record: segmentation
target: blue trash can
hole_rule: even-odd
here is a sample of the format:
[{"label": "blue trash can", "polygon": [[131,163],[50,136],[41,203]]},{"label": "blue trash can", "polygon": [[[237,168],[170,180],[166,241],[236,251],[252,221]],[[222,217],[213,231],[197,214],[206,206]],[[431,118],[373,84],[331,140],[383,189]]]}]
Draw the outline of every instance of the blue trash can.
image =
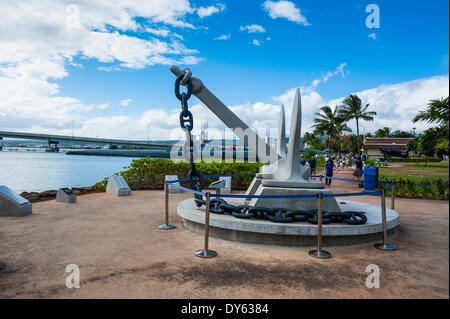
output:
[{"label": "blue trash can", "polygon": [[376,167],[364,167],[363,172],[364,177],[364,181],[363,186],[364,186],[364,190],[368,191],[372,191],[376,189],[376,183],[378,179],[378,168]]}]

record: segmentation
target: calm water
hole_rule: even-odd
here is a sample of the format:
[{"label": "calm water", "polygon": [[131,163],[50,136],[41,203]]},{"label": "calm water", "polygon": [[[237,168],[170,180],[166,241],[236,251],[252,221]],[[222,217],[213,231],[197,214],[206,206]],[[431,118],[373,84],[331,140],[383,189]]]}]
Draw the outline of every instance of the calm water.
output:
[{"label": "calm water", "polygon": [[66,155],[62,153],[28,152],[20,151],[21,152],[0,151],[0,185],[5,185],[17,192],[30,191],[40,191],[53,189],[57,189],[61,187],[78,187],[91,186],[102,179],[122,170],[124,166],[129,165],[133,158],[127,157],[82,156],[74,155]]}]

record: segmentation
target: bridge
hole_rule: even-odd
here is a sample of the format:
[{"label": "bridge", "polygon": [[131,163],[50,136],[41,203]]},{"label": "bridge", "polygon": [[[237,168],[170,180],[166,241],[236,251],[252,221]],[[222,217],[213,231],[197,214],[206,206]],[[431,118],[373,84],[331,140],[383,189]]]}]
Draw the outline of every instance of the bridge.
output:
[{"label": "bridge", "polygon": [[173,145],[177,141],[160,141],[156,142],[152,141],[139,141],[115,139],[96,138],[75,136],[54,135],[48,134],[31,133],[21,132],[16,132],[0,131],[0,152],[3,147],[2,138],[11,138],[37,140],[48,141],[49,147],[47,150],[50,152],[59,152],[59,142],[77,142],[90,143],[100,145],[107,145],[110,149],[114,149],[118,146],[126,146],[139,147],[149,149],[166,150],[170,150]]}]

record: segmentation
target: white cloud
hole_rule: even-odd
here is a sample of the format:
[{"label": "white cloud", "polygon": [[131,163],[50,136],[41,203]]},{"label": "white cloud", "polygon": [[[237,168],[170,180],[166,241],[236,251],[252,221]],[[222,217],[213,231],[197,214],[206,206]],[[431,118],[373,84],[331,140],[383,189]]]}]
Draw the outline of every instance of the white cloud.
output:
[{"label": "white cloud", "polygon": [[221,35],[213,39],[216,40],[229,40],[231,37],[231,35],[227,34],[229,35],[223,34],[225,35]]},{"label": "white cloud", "polygon": [[[0,11],[3,15],[0,24],[0,127],[7,129],[26,130],[33,128],[52,130],[62,130],[74,120],[81,124],[90,115],[86,112],[100,112],[108,108],[109,104],[105,102],[98,104],[84,102],[74,97],[60,95],[60,86],[53,81],[69,76],[66,65],[81,65],[74,63],[74,59],[94,59],[100,62],[114,64],[97,67],[103,71],[115,71],[127,68],[138,69],[157,64],[196,64],[204,59],[195,55],[198,51],[186,48],[178,39],[183,38],[166,27],[195,28],[184,19],[190,14],[195,13],[188,0],[116,1],[99,0],[94,2],[86,0],[77,1],[77,5],[72,5],[56,0],[45,0],[22,2],[15,2],[0,0]],[[171,37],[169,40],[160,40],[151,36]],[[147,23],[158,26],[146,30]],[[141,37],[134,36],[135,32],[140,32]]]},{"label": "white cloud", "polygon": [[262,33],[266,32],[266,31],[264,27],[260,25],[252,24],[253,25],[240,26],[239,31],[246,31],[249,33]]},{"label": "white cloud", "polygon": [[290,21],[300,24],[306,25],[310,25],[306,18],[301,14],[301,10],[295,6],[297,5],[290,1],[265,1],[262,6],[272,19],[280,18],[284,18]]},{"label": "white cloud", "polygon": [[253,45],[257,46],[261,46],[261,42],[259,40],[255,39],[253,39],[252,42]]},{"label": "white cloud", "polygon": [[[369,107],[371,111],[376,111],[377,115],[372,122],[363,122],[366,132],[373,132],[378,128],[387,126],[395,129],[410,131],[414,125],[419,132],[431,126],[426,123],[418,123],[412,124],[411,119],[420,111],[425,109],[430,100],[449,96],[449,75],[424,78],[395,84],[381,85],[375,88],[348,94],[357,94],[365,104],[369,103]],[[344,97],[329,101],[329,105],[334,105],[341,104]],[[354,123],[349,122],[350,126],[354,126]]]},{"label": "white cloud", "polygon": [[197,9],[197,13],[200,18],[208,17],[209,16],[215,13],[217,13],[222,11],[226,8],[225,7],[223,4],[219,4],[215,6],[203,7],[201,7]]},{"label": "white cloud", "polygon": [[368,38],[372,38],[370,39],[376,40],[377,38],[377,37],[376,33],[372,33],[368,35]]},{"label": "white cloud", "polygon": [[[411,120],[419,111],[424,109],[430,99],[448,96],[449,76],[445,75],[388,85],[381,85],[375,88],[357,92],[347,92],[345,96],[354,93],[358,95],[364,103],[370,103],[370,109],[378,112],[374,122],[362,122],[362,128],[367,132],[373,132],[378,128],[386,126],[396,129],[411,130],[413,126]],[[77,135],[116,138],[126,138],[140,140],[147,139],[147,125],[150,125],[150,139],[185,139],[184,134],[179,127],[179,108],[171,109],[151,109],[135,117],[128,116],[96,117],[89,119],[77,120]],[[292,88],[273,98],[274,103],[256,102],[229,106],[241,119],[254,129],[269,128],[277,128],[280,105],[284,104],[286,108],[287,128],[289,133],[291,111],[294,94],[296,88]],[[301,87],[303,116],[302,127],[302,133],[309,131],[314,119],[314,113],[319,111],[320,107],[324,105],[334,106],[341,103],[344,97],[327,101],[311,86]],[[205,106],[197,103],[190,108],[197,124],[208,120],[209,129],[208,133],[211,138],[221,138],[224,127],[220,120]],[[72,118],[69,118],[70,124],[65,127],[39,120],[32,122],[31,128],[26,129],[26,131],[51,133],[56,134],[71,134],[70,128]],[[427,123],[415,123],[418,132],[428,127]],[[194,125],[194,134],[200,134],[200,125]],[[23,124],[22,118],[18,115],[16,124]],[[353,120],[347,124],[355,130]],[[0,114],[0,126],[5,126]],[[67,101],[68,105],[77,103],[75,101]]]},{"label": "white cloud", "polygon": [[129,102],[130,104],[133,100],[130,98],[125,99],[121,100],[120,104],[125,107],[129,105]]},{"label": "white cloud", "polygon": [[341,63],[334,71],[329,71],[322,76],[321,78],[313,80],[311,84],[311,88],[309,88],[313,90],[316,89],[319,84],[327,82],[330,78],[339,74],[343,77],[341,78],[345,78],[345,68],[347,65],[347,63],[343,62],[345,63]]}]

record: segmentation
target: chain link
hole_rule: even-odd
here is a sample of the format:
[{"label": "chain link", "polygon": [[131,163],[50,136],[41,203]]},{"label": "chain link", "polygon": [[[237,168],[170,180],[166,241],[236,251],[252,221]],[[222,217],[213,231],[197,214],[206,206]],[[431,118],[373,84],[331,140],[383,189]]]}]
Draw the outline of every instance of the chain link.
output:
[{"label": "chain link", "polygon": [[[278,223],[301,222],[308,222],[313,224],[317,224],[317,209],[303,210],[291,210],[284,208],[273,208],[243,205],[232,205],[221,199],[212,199],[210,202],[210,212],[218,214],[228,214],[237,218],[248,219],[252,218],[269,220]],[[352,225],[361,225],[367,223],[367,218],[364,212],[360,211],[328,212],[330,211],[323,210],[322,224],[337,223],[344,223]],[[206,205],[206,201],[200,198],[195,198],[196,206],[200,207]]]},{"label": "chain link", "polygon": [[[193,116],[192,112],[188,108],[188,101],[191,96],[192,91],[192,87],[191,72],[188,68],[184,70],[185,73],[177,77],[175,84],[175,94],[177,98],[181,101],[181,110],[179,118],[181,128],[185,131],[186,135],[186,142],[189,147],[189,155],[190,171],[188,172],[188,176],[190,188],[195,190],[201,192],[203,187],[203,178],[196,168],[194,158],[194,147],[193,140],[191,132],[193,129]],[[203,197],[201,195],[195,194],[196,203],[198,207],[200,207],[197,200],[203,200]],[[180,85],[186,85],[187,89],[187,92],[180,93]],[[183,149],[186,151],[186,148]]]}]

